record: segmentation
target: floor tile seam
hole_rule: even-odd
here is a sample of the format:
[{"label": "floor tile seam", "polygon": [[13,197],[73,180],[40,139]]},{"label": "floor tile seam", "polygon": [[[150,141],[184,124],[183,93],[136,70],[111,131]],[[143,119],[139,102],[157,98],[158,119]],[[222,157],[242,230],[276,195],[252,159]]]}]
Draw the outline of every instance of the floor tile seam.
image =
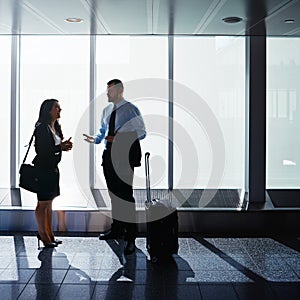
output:
[{"label": "floor tile seam", "polygon": [[188,249],[189,253],[193,253],[191,251],[191,247],[190,242],[189,244],[190,239],[194,239],[194,237],[189,237],[191,238],[187,238],[186,242],[187,240]]},{"label": "floor tile seam", "polygon": [[[266,280],[264,276],[265,275],[257,274],[256,272],[257,270],[254,271],[249,269],[250,268],[246,268],[243,272],[238,271],[243,275],[254,282],[254,283],[259,284],[263,284]],[[252,279],[253,275],[253,274],[257,277],[256,279]]]},{"label": "floor tile seam", "polygon": [[30,277],[26,284],[28,284],[36,273],[37,273],[37,269],[35,269],[35,270]]},{"label": "floor tile seam", "polygon": [[235,294],[237,299],[240,300],[244,300],[240,298],[238,293],[236,289],[235,288],[233,283],[230,283],[231,286]]},{"label": "floor tile seam", "polygon": [[277,267],[268,266],[265,268],[261,265],[263,264],[256,263],[256,265],[259,271],[261,272],[265,272],[267,268],[267,271],[282,271],[287,270],[292,271],[290,270],[294,271],[294,269],[286,262],[284,263],[286,264],[279,268],[280,267]]},{"label": "floor tile seam", "polygon": [[[63,268],[57,267],[52,267],[47,269],[48,270],[69,270],[70,267]],[[37,270],[39,269],[38,267]]]},{"label": "floor tile seam", "polygon": [[[235,258],[225,254],[226,255],[217,255],[219,258],[223,260],[223,264],[224,263],[231,265],[229,266],[235,269],[240,272],[241,271],[244,269],[245,269],[251,272],[251,270],[247,267],[242,264],[235,259]],[[230,258],[228,259],[233,260],[235,265],[234,266],[224,258]],[[236,268],[236,264],[237,266],[241,265],[243,267],[240,269]],[[224,269],[222,271],[233,271],[230,269]],[[215,271],[215,270],[219,271],[221,270],[215,269],[209,270],[211,271]],[[250,257],[250,261],[251,261],[251,257],[248,255]],[[256,267],[257,267],[255,263],[254,265]],[[253,260],[252,261],[253,263]]]},{"label": "floor tile seam", "polygon": [[[267,282],[260,284],[262,283],[255,283],[257,284],[253,283],[256,285],[260,287],[262,287],[267,286],[267,287],[273,296],[273,299],[276,299],[275,295],[276,296],[274,292],[271,288],[268,281]],[[237,288],[239,284],[233,283],[232,285],[234,290],[235,290],[237,296],[239,300],[243,300],[244,299],[240,297],[238,292]]]},{"label": "floor tile seam", "polygon": [[4,269],[9,269],[9,266],[14,262],[16,261],[12,258],[10,262],[8,263]]},{"label": "floor tile seam", "polygon": [[99,270],[97,271],[104,270],[115,270],[115,268],[113,269],[106,269],[98,268],[84,267],[80,267],[82,268],[71,266],[73,267],[69,267],[71,268],[67,270],[69,271],[70,270],[94,270],[92,271]]},{"label": "floor tile seam", "polygon": [[[68,272],[68,270],[66,269],[52,269],[52,272],[54,270],[61,271],[65,271],[65,275],[64,276],[60,282],[56,282],[55,284],[61,284],[63,281],[65,277]],[[50,284],[48,283],[40,283],[43,284]],[[36,273],[35,271],[34,273]]]},{"label": "floor tile seam", "polygon": [[[62,287],[67,285],[71,286],[72,285],[78,285],[75,283],[61,283],[54,298],[52,299],[56,300],[59,295],[59,293]],[[93,298],[93,297],[95,290],[96,284],[94,283],[92,284],[80,284],[80,286],[89,286],[93,285],[93,291],[90,298],[92,300]],[[59,297],[58,299],[60,299]]]},{"label": "floor tile seam", "polygon": [[296,252],[298,253],[288,254],[280,253],[279,255],[283,258],[299,258],[300,256],[300,252]]},{"label": "floor tile seam", "polygon": [[53,299],[55,299],[53,300],[57,299],[58,295],[62,285],[62,283],[60,283],[60,284],[55,295]]},{"label": "floor tile seam", "polygon": [[61,279],[61,284],[59,285],[62,285],[70,269],[70,265],[64,276],[62,280]]},{"label": "floor tile seam", "polygon": [[17,297],[17,300],[18,300],[26,288],[28,284],[29,283],[25,284],[24,285],[24,286],[22,290]]},{"label": "floor tile seam", "polygon": [[294,273],[298,278],[300,281],[300,271],[299,274],[297,272],[297,270],[296,272],[293,268],[292,270]]},{"label": "floor tile seam", "polygon": [[[2,273],[6,270],[7,270],[7,268],[3,269],[2,267],[0,270],[0,277]],[[1,282],[0,281],[0,283],[1,283]]]},{"label": "floor tile seam", "polygon": [[[249,271],[253,271],[249,268],[251,267],[244,266],[241,262],[237,261],[235,257],[232,257],[227,255],[227,256],[219,257],[222,259],[223,263],[229,264],[230,266],[231,267],[238,271],[244,270],[244,269]],[[229,258],[229,259],[234,261],[234,265],[233,265],[224,258]],[[258,267],[250,257],[250,260],[254,265],[257,269]],[[242,268],[240,269],[235,266],[241,266]],[[226,269],[229,271],[231,271],[231,269]]]},{"label": "floor tile seam", "polygon": [[203,296],[201,286],[217,286],[215,285],[223,286],[223,285],[227,286],[231,286],[232,290],[233,288],[234,294],[235,292],[236,299],[241,300],[243,299],[240,299],[238,294],[234,287],[233,283],[229,282],[231,283],[221,283],[217,284],[213,283],[205,284],[207,283],[199,283],[198,281],[198,287],[200,292],[201,298],[202,300],[203,298]]},{"label": "floor tile seam", "polygon": [[[244,267],[239,269],[240,268],[231,267],[233,268],[192,268],[192,271],[197,271],[197,272],[201,271],[206,272],[221,272],[219,271],[226,272],[236,272],[241,273],[243,271],[254,272],[254,271],[249,269],[248,267]],[[179,269],[178,271],[184,272],[189,271],[191,270],[187,269]]]},{"label": "floor tile seam", "polygon": [[9,267],[5,269],[9,269],[24,270],[33,270],[31,269],[37,270],[40,268],[38,267],[28,267],[20,266],[19,268],[19,265],[16,269],[15,267],[13,268],[9,268]]},{"label": "floor tile seam", "polygon": [[[196,284],[186,284],[185,286],[190,286],[197,287],[198,293],[199,291],[200,299],[198,300],[202,300],[203,299],[200,288],[198,283],[194,283]],[[172,284],[174,285],[165,285],[163,286],[164,292],[166,299],[168,299],[170,298],[167,298],[167,294],[168,288],[173,287],[177,287],[178,285]],[[180,285],[180,286],[184,286],[184,285]]]},{"label": "floor tile seam", "polygon": [[93,286],[93,291],[92,291],[90,299],[92,300],[95,292],[96,287],[96,283],[94,283]]},{"label": "floor tile seam", "polygon": [[250,259],[255,266],[257,268],[258,268],[259,271],[261,271],[261,268],[260,270],[259,266],[255,261],[251,255],[246,248],[246,251]]}]

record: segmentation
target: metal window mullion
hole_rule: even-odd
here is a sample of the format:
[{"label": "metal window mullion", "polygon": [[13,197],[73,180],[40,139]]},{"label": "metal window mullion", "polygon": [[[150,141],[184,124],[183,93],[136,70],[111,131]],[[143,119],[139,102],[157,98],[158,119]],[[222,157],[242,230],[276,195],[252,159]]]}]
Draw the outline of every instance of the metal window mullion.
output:
[{"label": "metal window mullion", "polygon": [[173,188],[174,168],[173,163],[174,165],[174,158],[173,160],[174,152],[173,144],[174,134],[173,118],[174,116],[174,98],[173,100],[174,92],[174,86],[173,82],[174,78],[174,36],[169,34],[168,39],[168,84],[169,92],[168,97],[169,95],[168,115],[169,113],[168,120],[168,133],[169,137],[168,142],[168,155],[169,153],[168,160],[168,186],[171,191]]},{"label": "metal window mullion", "polygon": [[[89,123],[90,128],[90,132],[95,132],[94,123],[95,125],[95,105],[94,101],[96,92],[95,82],[96,84],[96,36],[91,34],[90,39],[90,78],[89,83],[90,81],[89,92],[90,96],[89,115],[90,125]],[[95,148],[93,144],[90,148],[90,156],[89,161],[90,169],[89,167],[90,172],[89,173],[90,186],[93,190],[95,186],[95,177],[96,179],[95,172],[96,172],[95,165]]]},{"label": "metal window mullion", "polygon": [[11,38],[11,97],[10,126],[10,173],[10,188],[17,188],[17,167],[19,163],[18,139],[19,135],[19,102],[20,72],[20,35],[12,35]]},{"label": "metal window mullion", "polygon": [[245,106],[245,158],[244,183],[244,187],[245,193],[249,194],[249,99],[250,95],[249,90],[249,79],[248,81],[249,67],[250,61],[248,52],[250,48],[249,43],[248,37],[245,37],[246,41],[245,50],[245,70],[246,74],[245,78],[246,82],[245,85],[246,89]]},{"label": "metal window mullion", "polygon": [[249,141],[248,145],[249,151],[249,204],[254,203],[265,203],[266,175],[266,36],[263,35],[251,36],[247,36],[247,53],[246,51],[247,72],[246,76],[247,80],[247,89],[249,105]]}]

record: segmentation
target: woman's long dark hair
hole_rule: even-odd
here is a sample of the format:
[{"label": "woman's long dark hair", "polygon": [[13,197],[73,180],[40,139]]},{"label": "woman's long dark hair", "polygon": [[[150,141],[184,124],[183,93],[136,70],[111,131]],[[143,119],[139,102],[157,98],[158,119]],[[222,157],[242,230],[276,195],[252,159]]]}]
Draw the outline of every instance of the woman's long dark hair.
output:
[{"label": "woman's long dark hair", "polygon": [[[59,100],[53,99],[47,99],[41,104],[38,121],[37,120],[36,126],[38,123],[49,124],[50,124],[52,119],[51,118],[50,112],[53,106]],[[54,124],[55,129],[61,139],[63,140],[63,135],[61,127],[58,121],[56,120]]]}]

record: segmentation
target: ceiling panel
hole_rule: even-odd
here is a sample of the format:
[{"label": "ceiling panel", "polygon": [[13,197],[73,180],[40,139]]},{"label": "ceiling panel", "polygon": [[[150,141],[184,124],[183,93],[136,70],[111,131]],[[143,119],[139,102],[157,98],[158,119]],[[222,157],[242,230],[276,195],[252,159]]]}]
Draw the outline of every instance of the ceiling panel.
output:
[{"label": "ceiling panel", "polygon": [[[0,34],[93,34],[129,34],[167,34],[200,35],[241,35],[245,34],[247,26],[263,28],[262,24],[266,23],[267,34],[275,36],[285,35],[300,36],[300,0],[100,0],[53,0],[49,1],[43,0],[0,0]],[[225,24],[222,19],[231,16],[237,16],[243,18],[242,22],[235,24]],[[84,19],[84,22],[71,24],[64,21],[67,17],[76,17]],[[284,19],[295,18],[295,24],[285,24]]]},{"label": "ceiling panel", "polygon": [[155,10],[155,12],[159,16],[156,16],[157,21],[157,25],[155,29],[155,34],[166,34],[170,33],[179,34],[190,34],[194,32],[211,13],[219,3],[222,0],[188,0],[184,1],[178,0],[162,0],[157,2],[160,8]]},{"label": "ceiling panel", "polygon": [[[53,0],[49,1],[31,0],[19,1],[22,14],[22,21],[21,26],[22,33],[35,33],[36,30],[40,32],[49,30],[50,32],[54,31],[58,31],[64,34],[77,33],[86,33],[90,31],[89,12],[82,4],[80,0]],[[68,23],[63,20],[69,17],[76,17],[84,19],[84,23]],[[37,21],[34,23],[29,19],[34,17]]]},{"label": "ceiling panel", "polygon": [[[246,10],[247,12],[246,1],[236,0],[228,0],[222,2],[214,11],[207,22],[195,33],[202,34],[214,34],[214,32],[218,31],[220,35],[234,35],[245,34],[246,25],[247,19]],[[222,19],[226,17],[233,17],[231,16],[239,17],[243,19],[241,22],[232,24],[228,23],[225,23]]]},{"label": "ceiling panel", "polygon": [[[299,20],[300,12],[300,1],[292,1],[292,3],[289,3],[279,11],[275,13],[269,17],[266,18],[266,23],[267,33],[268,35],[277,36],[289,35],[294,36],[299,36],[300,34],[300,18]],[[296,21],[292,24],[288,24],[284,22],[287,19],[293,19]]]},{"label": "ceiling panel", "polygon": [[[152,0],[147,1],[147,0],[104,0],[100,1],[95,1],[94,3],[95,10],[99,19],[105,26],[108,32],[112,34],[152,34]],[[92,5],[93,1],[89,1],[89,4]]]},{"label": "ceiling panel", "polygon": [[12,32],[13,27],[12,16],[14,9],[14,1],[0,0],[0,34],[11,34]]}]

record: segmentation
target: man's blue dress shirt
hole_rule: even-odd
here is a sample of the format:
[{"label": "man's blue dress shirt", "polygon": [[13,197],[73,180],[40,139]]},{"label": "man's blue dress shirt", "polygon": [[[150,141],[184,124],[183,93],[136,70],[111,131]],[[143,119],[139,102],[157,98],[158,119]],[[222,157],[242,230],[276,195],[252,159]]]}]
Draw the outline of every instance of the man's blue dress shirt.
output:
[{"label": "man's blue dress shirt", "polygon": [[[129,102],[123,99],[116,105],[115,132],[136,132],[139,140],[144,139],[146,135],[145,125],[140,112],[136,106]],[[101,122],[99,132],[95,137],[95,144],[99,144],[106,137],[108,133],[110,116],[113,110],[114,105],[115,104],[111,103],[103,109],[101,117]],[[106,145],[106,139],[105,142]]]}]

